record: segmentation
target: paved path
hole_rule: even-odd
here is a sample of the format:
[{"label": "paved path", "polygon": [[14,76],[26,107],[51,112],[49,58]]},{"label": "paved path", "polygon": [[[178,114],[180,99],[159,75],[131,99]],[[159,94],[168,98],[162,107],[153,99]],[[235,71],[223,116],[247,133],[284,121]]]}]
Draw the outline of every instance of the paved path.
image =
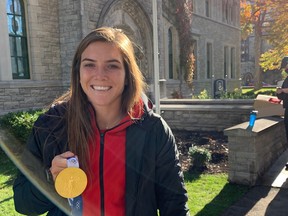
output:
[{"label": "paved path", "polygon": [[222,216],[288,216],[288,171],[285,169],[285,165],[288,161],[288,150],[286,150],[277,160],[263,177],[257,184],[256,186],[252,187],[250,191],[240,200],[230,207]]}]

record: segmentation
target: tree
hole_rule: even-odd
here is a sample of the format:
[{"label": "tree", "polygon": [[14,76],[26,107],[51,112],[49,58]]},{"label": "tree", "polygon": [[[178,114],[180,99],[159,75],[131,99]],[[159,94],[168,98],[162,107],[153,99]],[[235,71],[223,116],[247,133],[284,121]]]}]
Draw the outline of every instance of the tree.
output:
[{"label": "tree", "polygon": [[254,88],[259,90],[262,86],[262,75],[260,66],[259,61],[262,48],[262,40],[264,32],[264,26],[267,20],[267,13],[268,7],[270,0],[241,0],[240,5],[241,10],[240,13],[240,21],[242,33],[242,39],[244,39],[252,33],[253,33],[255,37],[254,44],[255,65]]},{"label": "tree", "polygon": [[193,49],[194,49],[193,45],[193,41],[191,29],[192,19],[192,11],[193,7],[192,2],[191,0],[177,0],[176,3],[176,17],[177,27],[179,31],[180,51],[180,64],[184,66],[185,73],[184,74],[184,78],[187,83],[190,84],[192,83],[193,73]]},{"label": "tree", "polygon": [[[255,61],[255,71],[254,88],[259,90],[262,86],[262,70],[274,69],[279,68],[280,60],[287,54],[288,48],[288,25],[287,27],[288,19],[287,13],[288,11],[288,5],[287,0],[241,0],[241,10],[240,14],[241,18],[240,20],[242,33],[242,39],[244,39],[249,35],[253,33],[255,37],[254,45]],[[272,45],[273,49],[271,49],[261,55],[262,47],[262,41],[263,39],[267,40]]]},{"label": "tree", "polygon": [[271,18],[272,22],[269,22],[269,30],[268,34],[267,39],[273,48],[262,54],[260,59],[260,63],[261,67],[265,70],[271,70],[280,68],[281,61],[283,57],[288,56],[288,15],[287,17],[288,11],[288,4],[287,0],[279,0],[275,1],[270,1],[270,8],[271,12],[269,13]]},{"label": "tree", "polygon": [[193,0],[170,0],[170,8],[171,8],[175,24],[175,26],[177,29],[179,37],[180,51],[180,69],[179,74],[180,84],[179,89],[180,87],[180,98],[182,95],[182,80],[183,78],[190,87],[192,86],[195,59],[193,54],[194,46],[191,29],[193,8]]}]

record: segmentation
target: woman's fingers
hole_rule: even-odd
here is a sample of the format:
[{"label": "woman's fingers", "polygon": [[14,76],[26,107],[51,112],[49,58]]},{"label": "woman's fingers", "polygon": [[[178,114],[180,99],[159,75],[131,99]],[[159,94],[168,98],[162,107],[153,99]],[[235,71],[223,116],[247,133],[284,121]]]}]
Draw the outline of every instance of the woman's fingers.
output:
[{"label": "woman's fingers", "polygon": [[68,151],[58,155],[57,155],[53,158],[52,163],[50,170],[53,176],[54,182],[57,176],[63,169],[67,168],[67,159],[71,157],[75,156],[75,154],[69,151]]},{"label": "woman's fingers", "polygon": [[68,152],[65,152],[59,155],[59,156],[63,157],[67,159],[67,158],[75,156],[73,155],[75,154],[70,151],[66,151]]}]

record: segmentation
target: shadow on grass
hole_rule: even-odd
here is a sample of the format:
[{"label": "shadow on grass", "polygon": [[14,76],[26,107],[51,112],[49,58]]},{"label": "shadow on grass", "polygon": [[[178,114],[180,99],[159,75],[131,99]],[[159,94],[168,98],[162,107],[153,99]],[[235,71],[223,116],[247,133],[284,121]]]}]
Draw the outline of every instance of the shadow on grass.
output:
[{"label": "shadow on grass", "polygon": [[243,195],[247,193],[250,187],[248,186],[227,183],[223,188],[221,191],[210,203],[206,204],[204,208],[195,215],[196,216],[215,216],[220,215],[229,207],[241,198],[243,197]]},{"label": "shadow on grass", "polygon": [[184,180],[190,182],[191,182],[195,181],[199,179],[201,174],[203,173],[199,172],[192,172],[192,173],[188,171],[186,172],[184,172]]},{"label": "shadow on grass", "polygon": [[12,199],[14,198],[12,197],[7,198],[5,199],[0,201],[0,206],[3,202],[4,203],[11,200]]},{"label": "shadow on grass", "polygon": [[9,176],[9,177],[6,181],[1,183],[0,188],[1,189],[6,188],[4,187],[9,187],[13,185],[14,180],[16,177],[18,170],[11,160],[10,160],[0,147],[0,177],[3,176]]},{"label": "shadow on grass", "polygon": [[[225,211],[227,209],[245,195],[251,187],[243,185],[233,184],[228,182],[224,185],[222,189],[217,196],[214,197],[212,201],[205,205],[199,212],[194,215],[196,216],[218,216],[222,215]],[[196,181],[202,177],[200,176],[204,173],[203,172],[194,170],[193,171],[189,170],[191,171],[184,172],[184,178],[186,182],[191,182]]]},{"label": "shadow on grass", "polygon": [[1,184],[0,190],[6,188],[7,187],[11,187],[13,184],[16,176],[11,176],[9,179]]},{"label": "shadow on grass", "polygon": [[201,166],[193,167],[193,166],[189,168],[189,170],[184,172],[184,180],[190,182],[198,180],[202,174],[203,174],[206,169],[207,171],[207,167],[205,166]]}]

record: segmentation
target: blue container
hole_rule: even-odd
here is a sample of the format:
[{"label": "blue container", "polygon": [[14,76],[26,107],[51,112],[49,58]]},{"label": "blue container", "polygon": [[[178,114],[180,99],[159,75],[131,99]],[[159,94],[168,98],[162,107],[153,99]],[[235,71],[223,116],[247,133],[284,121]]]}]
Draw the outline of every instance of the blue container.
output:
[{"label": "blue container", "polygon": [[258,111],[253,111],[250,113],[249,126],[249,127],[253,127],[255,123],[255,121],[257,117]]}]

